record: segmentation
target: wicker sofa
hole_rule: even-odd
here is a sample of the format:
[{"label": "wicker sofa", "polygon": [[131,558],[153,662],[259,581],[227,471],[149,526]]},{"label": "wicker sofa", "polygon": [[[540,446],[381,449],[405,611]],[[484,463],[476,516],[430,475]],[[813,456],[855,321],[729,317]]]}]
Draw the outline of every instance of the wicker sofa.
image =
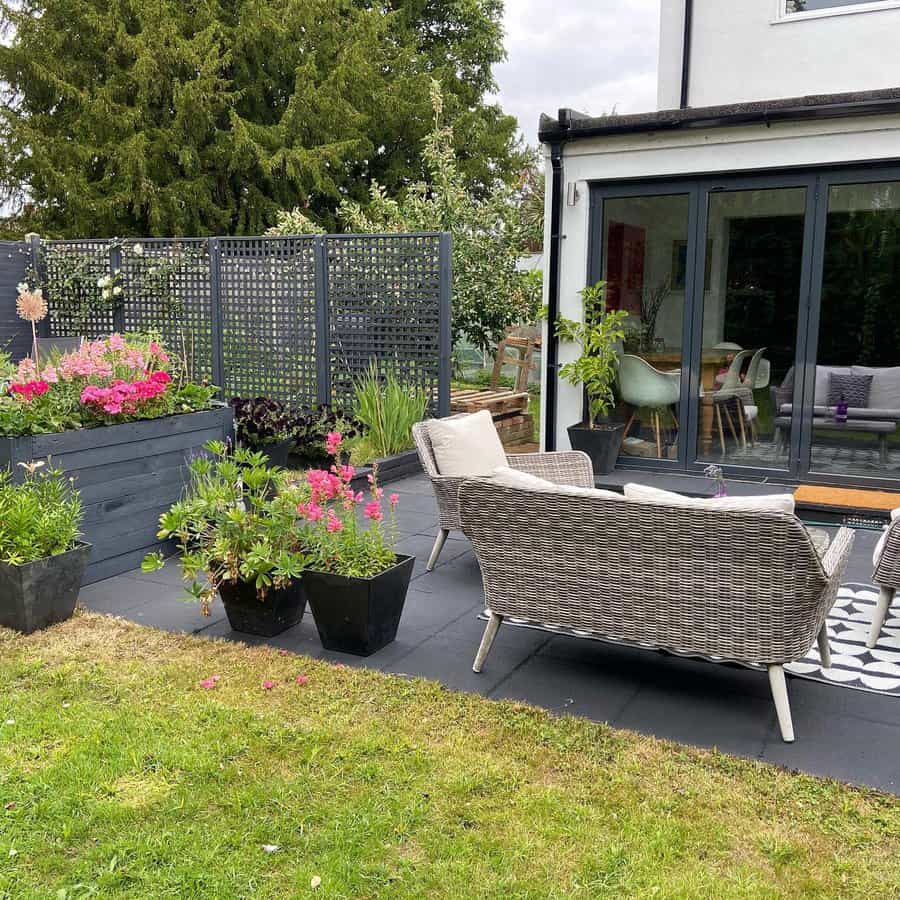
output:
[{"label": "wicker sofa", "polygon": [[[465,478],[440,475],[429,435],[430,419],[413,425],[412,434],[423,469],[431,481],[439,511],[439,530],[425,570],[430,572],[434,567],[450,531],[461,531],[458,503],[458,491]],[[589,457],[581,451],[556,451],[558,452],[509,454],[507,460],[509,466],[518,470],[530,473],[557,484],[581,487],[594,487],[593,469]]]},{"label": "wicker sofa", "polygon": [[817,638],[824,664],[830,664],[825,618],[835,598],[854,538],[850,529],[841,529],[821,560],[801,522],[790,513],[704,510],[504,486],[493,478],[470,479],[459,487],[459,517],[480,564],[489,618],[473,668],[480,673],[503,618],[508,617],[585,636],[619,640],[676,652],[766,665],[783,740],[794,740],[783,664],[804,656]]}]

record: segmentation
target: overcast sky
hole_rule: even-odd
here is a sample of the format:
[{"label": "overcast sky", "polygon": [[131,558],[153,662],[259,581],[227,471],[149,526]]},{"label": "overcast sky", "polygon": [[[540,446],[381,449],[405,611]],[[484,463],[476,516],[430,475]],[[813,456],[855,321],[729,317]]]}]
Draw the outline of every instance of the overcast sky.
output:
[{"label": "overcast sky", "polygon": [[507,0],[505,17],[507,61],[494,69],[499,88],[499,100],[504,110],[518,118],[520,128],[530,145],[537,145],[537,125],[541,111],[555,116],[559,107],[568,107],[596,116],[616,110],[620,114],[653,110],[656,106],[656,73],[659,27],[659,0]]}]

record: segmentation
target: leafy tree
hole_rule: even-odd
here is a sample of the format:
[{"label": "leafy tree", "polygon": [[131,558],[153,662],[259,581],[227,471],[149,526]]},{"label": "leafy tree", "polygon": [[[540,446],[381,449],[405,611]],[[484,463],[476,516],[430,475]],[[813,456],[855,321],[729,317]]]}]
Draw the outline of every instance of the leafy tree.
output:
[{"label": "leafy tree", "polygon": [[432,83],[433,128],[424,140],[423,156],[427,173],[426,180],[413,184],[400,200],[393,198],[387,189],[375,181],[371,185],[369,203],[365,206],[353,200],[344,200],[337,213],[346,230],[358,232],[400,231],[450,231],[453,239],[453,331],[454,345],[462,335],[483,350],[498,342],[510,325],[533,321],[537,315],[541,284],[516,268],[517,260],[527,252],[528,230],[520,213],[517,190],[496,177],[480,195],[471,189],[454,146],[454,128],[444,122],[442,91],[436,81]]},{"label": "leafy tree", "polygon": [[429,127],[429,75],[444,83],[449,110],[459,127],[460,164],[467,180],[481,191],[496,175],[509,179],[521,164],[513,120],[483,98],[494,87],[490,67],[502,57],[501,0],[254,0],[0,0],[0,18],[8,39],[0,49],[0,81],[4,86],[0,148],[0,187],[25,207],[15,223],[54,236],[166,235],[261,232],[274,223],[277,211],[301,205],[319,225],[333,226],[335,209],[343,197],[364,200],[372,177],[396,193],[423,176],[421,138]]}]

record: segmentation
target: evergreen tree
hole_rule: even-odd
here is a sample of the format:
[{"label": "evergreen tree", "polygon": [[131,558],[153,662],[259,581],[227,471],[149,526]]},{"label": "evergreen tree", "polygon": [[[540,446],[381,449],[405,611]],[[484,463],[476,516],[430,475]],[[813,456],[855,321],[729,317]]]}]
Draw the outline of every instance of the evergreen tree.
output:
[{"label": "evergreen tree", "polygon": [[429,74],[441,79],[464,153],[465,174],[477,191],[498,173],[511,180],[522,163],[513,120],[483,98],[492,87],[491,67],[502,55],[499,0],[398,0],[376,3],[359,0],[0,0],[7,41],[0,49],[0,80],[5,86],[0,144],[0,186],[29,200],[19,225],[52,236],[259,234],[275,222],[277,211],[301,205],[320,224],[332,228],[336,206],[345,198],[364,200],[373,177],[394,193],[423,178],[422,139],[430,125]]}]

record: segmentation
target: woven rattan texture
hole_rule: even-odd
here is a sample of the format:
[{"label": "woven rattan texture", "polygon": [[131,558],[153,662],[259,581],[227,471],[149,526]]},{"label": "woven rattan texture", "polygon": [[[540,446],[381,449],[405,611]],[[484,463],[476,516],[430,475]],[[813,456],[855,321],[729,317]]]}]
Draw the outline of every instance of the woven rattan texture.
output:
[{"label": "woven rattan texture", "polygon": [[841,529],[821,562],[802,524],[793,516],[778,513],[718,512],[505,488],[483,479],[466,481],[458,490],[461,527],[472,542],[483,575],[486,603],[495,614],[656,647],[740,661],[779,664],[804,656],[815,639],[833,602],[853,541],[852,531]]}]

